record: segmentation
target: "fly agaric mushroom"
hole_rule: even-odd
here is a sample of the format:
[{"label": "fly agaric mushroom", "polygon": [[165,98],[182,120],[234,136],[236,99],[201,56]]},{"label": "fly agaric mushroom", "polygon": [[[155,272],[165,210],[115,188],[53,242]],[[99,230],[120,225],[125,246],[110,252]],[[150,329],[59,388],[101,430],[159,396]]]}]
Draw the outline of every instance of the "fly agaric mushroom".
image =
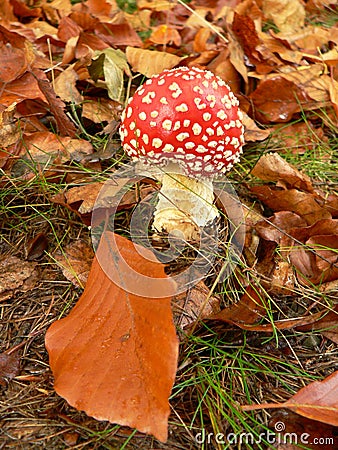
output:
[{"label": "fly agaric mushroom", "polygon": [[239,102],[227,84],[220,78],[209,71],[196,68],[179,67],[175,69],[167,70],[150,78],[136,90],[135,95],[130,99],[122,115],[120,134],[124,150],[133,160],[163,168],[161,193],[154,215],[153,230],[171,232],[178,230],[182,232],[186,240],[195,239],[199,232],[199,227],[203,227],[212,222],[219,215],[214,203],[212,180],[230,169],[239,159],[244,141],[242,119],[242,114],[238,107]]}]

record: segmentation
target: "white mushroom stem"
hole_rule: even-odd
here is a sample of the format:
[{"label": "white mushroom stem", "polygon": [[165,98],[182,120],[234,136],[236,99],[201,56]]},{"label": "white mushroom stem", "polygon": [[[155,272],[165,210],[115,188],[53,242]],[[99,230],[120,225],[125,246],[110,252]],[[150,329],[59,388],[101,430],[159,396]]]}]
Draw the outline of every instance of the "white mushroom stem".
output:
[{"label": "white mushroom stem", "polygon": [[214,197],[212,181],[197,180],[176,172],[174,173],[165,173],[162,178],[162,186],[159,195],[159,200],[154,215],[153,230],[159,232],[164,231],[168,233],[173,233],[178,236],[183,235],[184,239],[188,241],[198,239],[200,234],[200,227],[204,227],[208,224],[212,223],[219,214],[217,208],[213,205]]}]

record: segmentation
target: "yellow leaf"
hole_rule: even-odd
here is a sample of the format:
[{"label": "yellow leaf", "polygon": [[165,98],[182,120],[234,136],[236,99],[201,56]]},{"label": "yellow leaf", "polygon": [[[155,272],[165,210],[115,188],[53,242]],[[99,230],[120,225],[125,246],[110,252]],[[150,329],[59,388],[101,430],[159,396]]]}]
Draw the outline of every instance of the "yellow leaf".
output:
[{"label": "yellow leaf", "polygon": [[168,53],[141,49],[132,47],[127,47],[126,52],[127,59],[128,63],[132,66],[133,71],[138,72],[146,76],[146,77],[150,77],[161,72],[166,69],[170,69],[176,66],[183,58]]}]

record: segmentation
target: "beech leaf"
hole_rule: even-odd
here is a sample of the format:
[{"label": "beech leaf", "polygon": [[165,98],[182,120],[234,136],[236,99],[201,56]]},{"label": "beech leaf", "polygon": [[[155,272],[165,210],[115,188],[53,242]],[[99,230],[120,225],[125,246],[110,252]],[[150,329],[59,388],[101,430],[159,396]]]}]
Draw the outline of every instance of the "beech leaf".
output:
[{"label": "beech leaf", "polygon": [[[98,71],[103,73],[109,96],[111,99],[121,103],[124,101],[125,92],[124,85],[124,73],[131,77],[130,70],[124,54],[121,50],[117,50],[109,48],[96,53],[93,62],[91,72],[94,79],[98,78]],[[93,72],[93,71],[97,72],[95,78]]]},{"label": "beech leaf", "polygon": [[336,371],[321,381],[315,381],[306,386],[301,389],[282,406],[284,406],[305,417],[336,426],[338,426],[338,371]]},{"label": "beech leaf", "polygon": [[312,192],[314,191],[310,177],[296,169],[296,168],[283,159],[278,153],[269,153],[260,157],[260,158],[252,170],[251,174],[265,181],[283,181],[290,187]]},{"label": "beech leaf", "polygon": [[282,33],[293,33],[300,29],[304,26],[305,16],[305,9],[303,3],[299,0],[263,0],[263,11],[265,16],[273,21]]},{"label": "beech leaf", "polygon": [[[50,363],[55,379],[55,389],[69,404],[95,418],[136,428],[140,431],[152,434],[161,441],[167,441],[167,422],[170,411],[168,399],[174,382],[177,365],[178,342],[172,317],[170,296],[158,298],[134,295],[117,286],[106,274],[99,263],[105,260],[105,264],[115,265],[117,258],[111,249],[114,238],[118,248],[118,251],[126,263],[144,276],[144,284],[149,283],[149,277],[163,279],[165,286],[170,281],[164,272],[163,266],[155,260],[152,252],[110,232],[105,232],[102,237],[89,276],[84,292],[77,304],[67,317],[55,322],[48,330],[46,336],[46,346],[49,353]],[[125,273],[117,266],[114,274],[123,278]],[[162,294],[166,295],[169,289],[164,288]],[[118,284],[123,284],[123,280],[118,280]]]},{"label": "beech leaf", "polygon": [[241,328],[253,325],[266,316],[266,310],[258,288],[248,286],[245,292],[238,303],[229,306],[213,316],[208,317],[207,319],[218,320],[237,325]]},{"label": "beech leaf", "polygon": [[165,69],[170,69],[177,65],[182,59],[182,58],[172,54],[164,52],[154,51],[136,48],[130,46],[126,48],[126,55],[128,62],[131,66],[134,72],[139,72],[147,77],[150,77],[156,74],[161,72]]}]

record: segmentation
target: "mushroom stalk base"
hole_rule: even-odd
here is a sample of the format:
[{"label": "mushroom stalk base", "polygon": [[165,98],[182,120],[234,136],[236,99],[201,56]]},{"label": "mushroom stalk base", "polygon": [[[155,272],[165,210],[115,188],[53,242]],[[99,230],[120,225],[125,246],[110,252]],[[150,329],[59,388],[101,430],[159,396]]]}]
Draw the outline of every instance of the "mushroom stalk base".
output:
[{"label": "mushroom stalk base", "polygon": [[187,241],[199,239],[200,233],[200,228],[212,223],[219,214],[217,208],[213,205],[214,199],[213,186],[211,181],[202,181],[187,177],[185,175],[177,173],[165,173],[162,179],[162,187],[159,193],[159,200],[154,215],[153,230],[159,232],[165,231],[183,237]]}]

